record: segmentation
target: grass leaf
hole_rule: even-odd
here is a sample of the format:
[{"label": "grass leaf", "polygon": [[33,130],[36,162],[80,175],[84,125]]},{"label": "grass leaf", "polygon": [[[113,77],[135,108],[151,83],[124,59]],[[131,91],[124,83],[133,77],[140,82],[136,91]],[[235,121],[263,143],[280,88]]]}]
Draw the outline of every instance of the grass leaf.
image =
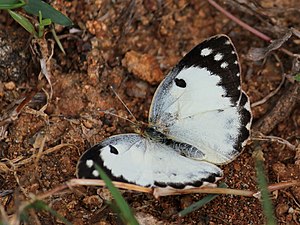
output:
[{"label": "grass leaf", "polygon": [[23,9],[27,12],[36,16],[39,16],[39,11],[41,11],[43,18],[50,19],[51,19],[52,22],[58,24],[65,26],[70,26],[73,24],[71,20],[66,16],[48,4],[43,1],[39,0],[28,0],[28,4],[23,7]]},{"label": "grass leaf", "polygon": [[53,27],[52,25],[51,31],[54,38],[54,39],[58,45],[60,49],[63,53],[65,55],[66,55],[65,51],[60,41],[60,40],[57,35],[54,28]]},{"label": "grass leaf", "polygon": [[27,4],[22,0],[18,1],[20,0],[1,0],[0,5],[0,9],[4,9],[5,10],[19,8]]},{"label": "grass leaf", "polygon": [[255,165],[256,169],[258,186],[261,193],[261,202],[264,214],[267,222],[266,224],[269,225],[276,225],[276,222],[274,214],[274,210],[271,199],[270,198],[270,194],[268,189],[268,185],[266,177],[262,155],[262,152],[256,154],[256,160]]},{"label": "grass leaf", "polygon": [[21,15],[13,11],[9,10],[8,11],[9,13],[16,22],[17,22],[25,29],[30,33],[36,36],[37,36],[37,34],[34,28],[34,27],[28,19]]}]

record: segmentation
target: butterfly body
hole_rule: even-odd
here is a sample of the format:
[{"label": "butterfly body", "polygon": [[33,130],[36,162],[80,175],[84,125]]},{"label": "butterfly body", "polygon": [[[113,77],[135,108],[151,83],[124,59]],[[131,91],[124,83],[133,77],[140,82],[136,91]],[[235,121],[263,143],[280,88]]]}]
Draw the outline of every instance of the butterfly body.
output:
[{"label": "butterfly body", "polygon": [[192,50],[172,69],[159,86],[153,98],[149,114],[149,124],[140,126],[138,134],[125,134],[112,136],[86,151],[80,159],[77,168],[77,176],[81,178],[98,178],[98,173],[93,164],[99,164],[110,175],[113,180],[122,181],[143,186],[183,188],[197,187],[213,183],[224,175],[222,171],[217,165],[230,162],[241,152],[250,135],[250,127],[252,119],[248,97],[240,88],[240,69],[236,52],[229,38],[224,35],[218,35],[201,43]]},{"label": "butterfly body", "polygon": [[144,134],[145,137],[170,147],[175,151],[179,153],[184,156],[192,158],[203,159],[204,153],[200,152],[202,151],[193,146],[189,144],[183,142],[179,142],[175,140],[168,138],[165,134],[158,131],[156,127],[150,127],[150,126],[145,129]]}]

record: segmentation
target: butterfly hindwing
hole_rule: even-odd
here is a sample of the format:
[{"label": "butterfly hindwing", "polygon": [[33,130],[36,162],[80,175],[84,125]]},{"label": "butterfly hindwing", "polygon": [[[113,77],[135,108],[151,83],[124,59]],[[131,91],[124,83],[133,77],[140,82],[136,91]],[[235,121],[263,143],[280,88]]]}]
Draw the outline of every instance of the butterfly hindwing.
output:
[{"label": "butterfly hindwing", "polygon": [[195,146],[202,151],[205,155],[203,159],[209,162],[220,164],[226,163],[234,159],[240,152],[245,142],[250,135],[249,130],[251,123],[251,115],[248,97],[241,89],[240,68],[236,51],[233,45],[228,37],[224,35],[218,35],[207,40],[201,43],[189,52],[171,71],[161,83],[154,96],[150,110],[149,119],[149,123],[172,139]]},{"label": "butterfly hindwing", "polygon": [[154,187],[165,187],[184,188],[187,186],[198,187],[208,183],[213,183],[223,175],[222,170],[216,166],[212,164],[187,158],[176,152],[170,147],[143,137],[137,134],[124,134],[112,136],[88,150],[80,158],[77,168],[77,176],[83,178],[99,178],[98,172],[93,165],[97,164],[102,167],[109,176],[115,181],[119,181],[136,184],[143,186]]}]

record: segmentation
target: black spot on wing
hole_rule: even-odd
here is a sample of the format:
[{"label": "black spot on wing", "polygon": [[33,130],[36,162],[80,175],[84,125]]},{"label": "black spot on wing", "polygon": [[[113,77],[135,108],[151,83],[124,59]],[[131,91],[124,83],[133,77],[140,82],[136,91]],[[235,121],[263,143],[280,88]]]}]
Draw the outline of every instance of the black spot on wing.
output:
[{"label": "black spot on wing", "polygon": [[113,154],[118,155],[119,154],[118,150],[114,147],[115,146],[109,145],[110,149],[110,152]]},{"label": "black spot on wing", "polygon": [[185,88],[186,86],[186,82],[182,79],[175,78],[175,82],[176,86],[177,86],[181,88]]},{"label": "black spot on wing", "polygon": [[[225,89],[226,93],[226,97],[230,98],[233,105],[236,105],[240,95],[241,91],[239,90],[240,84],[240,67],[238,61],[238,57],[235,49],[230,40],[227,36],[223,35],[219,35],[206,40],[199,44],[186,55],[185,55],[181,61],[177,64],[176,69],[178,71],[182,70],[183,68],[194,67],[206,68],[209,71],[215,76],[219,76],[221,78],[218,85]],[[217,54],[223,56],[221,57],[217,57]],[[204,53],[203,50],[208,50]]]},{"label": "black spot on wing", "polygon": [[[104,162],[100,156],[101,149],[106,147],[100,144],[97,144],[91,148],[86,151],[81,157],[77,165],[77,177],[79,178],[92,179],[101,179],[100,177],[96,177],[93,175],[93,171],[96,170],[95,166],[89,167],[86,164],[87,160],[91,160],[96,164],[103,169],[105,173],[109,176],[111,180],[129,183],[128,181],[121,176],[122,177],[117,177],[113,175],[110,169],[105,166],[104,167]],[[114,148],[112,145],[109,146]]]}]

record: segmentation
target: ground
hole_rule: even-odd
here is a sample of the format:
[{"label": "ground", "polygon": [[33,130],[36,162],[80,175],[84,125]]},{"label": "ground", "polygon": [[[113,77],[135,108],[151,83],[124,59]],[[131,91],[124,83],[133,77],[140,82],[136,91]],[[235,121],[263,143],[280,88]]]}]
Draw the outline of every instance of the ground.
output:
[{"label": "ground", "polygon": [[[275,50],[257,61],[250,60],[249,54],[251,47],[267,47],[269,43],[227,17],[207,1],[105,1],[57,1],[50,1],[51,5],[65,14],[74,22],[73,28],[55,27],[66,52],[65,56],[55,44],[53,57],[51,57],[51,33],[47,33],[40,45],[45,47],[50,82],[44,82],[43,89],[39,88],[39,64],[30,35],[11,19],[7,13],[1,11],[0,22],[0,100],[1,117],[0,162],[0,196],[1,204],[9,218],[13,218],[22,202],[34,195],[39,195],[52,190],[75,176],[76,164],[81,154],[91,146],[114,134],[133,132],[128,121],[103,113],[104,109],[128,119],[133,119],[111,90],[111,85],[138,120],[146,122],[152,97],[159,83],[176,62],[194,46],[206,38],[216,34],[224,33],[230,36],[239,54],[242,71],[242,85],[251,100],[254,120],[252,140],[239,157],[230,164],[222,166],[225,175],[223,180],[231,188],[247,190],[257,190],[255,167],[255,161],[252,156],[257,149],[262,150],[268,181],[271,184],[300,179],[300,155],[298,146],[300,119],[298,83],[293,82],[292,76],[299,71],[294,60],[300,49],[296,30],[293,36],[281,46],[286,50]],[[163,197],[156,199],[150,194],[125,191],[123,195],[142,224],[161,224],[265,224],[259,199],[232,195],[221,195],[198,210],[185,217],[179,217],[177,213],[204,196],[199,194]],[[272,39],[280,39],[291,27],[299,29],[299,2],[294,0],[274,1],[264,0],[259,3],[252,1],[241,3],[230,1],[218,1],[223,8],[252,27],[264,33]],[[104,202],[108,195],[106,189],[91,187],[79,187],[74,189],[54,194],[45,199],[46,203],[74,224],[120,224],[116,216]],[[271,193],[278,224],[300,224],[300,186],[294,186]],[[30,211],[28,224],[61,224],[60,220],[46,212]],[[13,115],[25,96],[31,100]],[[257,141],[258,132],[275,137]],[[281,137],[284,143],[280,143],[276,137]],[[261,104],[257,104],[261,99],[266,100]],[[276,90],[284,77],[282,85]]]}]

